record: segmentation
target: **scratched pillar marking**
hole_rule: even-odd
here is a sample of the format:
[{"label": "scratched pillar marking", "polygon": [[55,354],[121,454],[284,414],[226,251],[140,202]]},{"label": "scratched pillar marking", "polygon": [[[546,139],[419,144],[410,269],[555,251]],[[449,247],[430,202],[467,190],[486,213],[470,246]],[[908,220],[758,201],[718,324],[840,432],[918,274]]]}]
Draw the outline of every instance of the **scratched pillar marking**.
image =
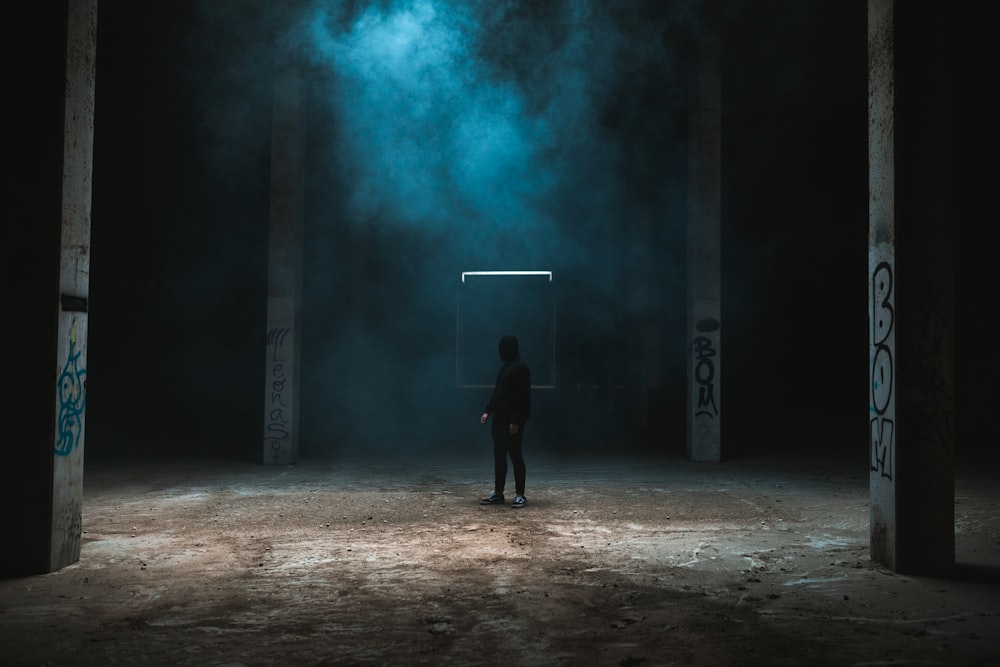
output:
[{"label": "scratched pillar marking", "polygon": [[56,391],[51,528],[49,551],[49,571],[58,570],[79,560],[81,551],[84,441],[86,396],[87,348],[92,196],[92,182],[97,26],[97,0],[80,0],[68,4],[66,75],[65,94],[59,289],[56,360]]},{"label": "scratched pillar marking", "polygon": [[721,455],[721,128],[720,41],[718,31],[718,8],[715,0],[703,0],[700,7],[704,14],[698,38],[698,50],[691,94],[689,157],[688,290],[688,342],[687,457],[694,461],[720,462]]},{"label": "scratched pillar marking", "polygon": [[272,136],[271,206],[270,219],[267,328],[266,339],[263,462],[267,464],[290,464],[297,462],[299,445],[300,323],[303,201],[304,197],[304,135],[302,106],[303,86],[300,76],[293,66],[280,67],[275,79]]},{"label": "scratched pillar marking", "polygon": [[291,299],[274,298],[269,300],[268,309],[269,330],[267,334],[265,382],[264,463],[289,464],[297,460],[297,433],[298,429],[296,371],[295,359],[297,350],[294,303]]}]

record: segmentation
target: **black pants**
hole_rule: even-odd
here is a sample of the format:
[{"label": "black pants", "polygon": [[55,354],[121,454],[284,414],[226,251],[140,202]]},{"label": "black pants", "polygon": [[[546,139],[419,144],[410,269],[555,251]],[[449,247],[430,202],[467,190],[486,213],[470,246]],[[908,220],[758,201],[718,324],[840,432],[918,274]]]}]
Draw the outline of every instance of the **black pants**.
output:
[{"label": "black pants", "polygon": [[491,430],[493,441],[495,472],[495,493],[502,495],[505,487],[507,472],[507,458],[509,454],[513,467],[516,493],[524,496],[525,489],[526,467],[522,453],[522,443],[524,431],[524,424],[520,426],[518,434],[512,436],[508,431],[508,426],[507,422],[494,426]]}]

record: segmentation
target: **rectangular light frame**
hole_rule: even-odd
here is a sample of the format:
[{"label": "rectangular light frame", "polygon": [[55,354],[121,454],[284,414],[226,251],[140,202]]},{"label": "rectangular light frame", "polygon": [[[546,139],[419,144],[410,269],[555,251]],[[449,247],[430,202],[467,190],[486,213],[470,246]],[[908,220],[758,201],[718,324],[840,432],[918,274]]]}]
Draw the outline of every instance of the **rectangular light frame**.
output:
[{"label": "rectangular light frame", "polygon": [[[549,283],[553,282],[553,271],[549,270],[489,270],[485,271],[461,271],[461,282],[465,284],[467,276],[547,276]],[[468,384],[458,382],[459,374],[461,316],[460,297],[457,304],[456,321],[456,388],[492,388],[493,384]],[[551,322],[552,332],[552,358],[554,364],[555,360],[557,317],[555,310],[555,302],[552,306],[552,318]],[[556,370],[554,365],[552,371],[552,384],[532,384],[532,389],[555,389],[555,378]]]}]

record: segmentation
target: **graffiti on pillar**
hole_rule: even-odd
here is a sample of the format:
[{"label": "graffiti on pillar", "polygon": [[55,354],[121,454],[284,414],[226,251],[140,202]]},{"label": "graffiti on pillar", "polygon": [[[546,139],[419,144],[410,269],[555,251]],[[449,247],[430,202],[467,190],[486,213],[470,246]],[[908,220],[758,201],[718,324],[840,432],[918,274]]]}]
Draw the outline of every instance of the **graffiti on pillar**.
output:
[{"label": "graffiti on pillar", "polygon": [[267,337],[267,373],[268,399],[266,407],[265,444],[270,450],[270,455],[277,461],[280,457],[280,453],[291,437],[290,377],[287,371],[289,360],[285,350],[285,339],[292,330],[288,328],[277,328],[269,331]]},{"label": "graffiti on pillar", "polygon": [[61,535],[63,539],[58,545],[58,562],[62,564],[73,563],[79,559],[82,537],[82,517],[81,506],[79,502],[65,504],[61,511],[53,519],[53,533]]},{"label": "graffiti on pillar", "polygon": [[69,345],[66,360],[57,381],[58,403],[58,415],[57,436],[54,453],[59,456],[69,456],[80,442],[83,434],[83,422],[86,399],[86,371],[81,362],[81,351],[76,349],[76,328],[74,323],[70,328]]},{"label": "graffiti on pillar", "polygon": [[870,416],[870,470],[892,481],[894,456],[894,419],[893,400],[894,370],[892,338],[894,323],[893,271],[888,262],[881,262],[874,269],[871,279],[871,339]]},{"label": "graffiti on pillar", "polygon": [[[706,417],[713,419],[718,416],[718,409],[715,396],[715,357],[717,353],[710,338],[703,336],[698,336],[693,340],[694,367],[693,376],[697,386],[698,394],[694,415],[696,417]],[[706,332],[718,329],[719,325],[717,321],[712,319],[698,321],[697,326],[698,331]]]}]

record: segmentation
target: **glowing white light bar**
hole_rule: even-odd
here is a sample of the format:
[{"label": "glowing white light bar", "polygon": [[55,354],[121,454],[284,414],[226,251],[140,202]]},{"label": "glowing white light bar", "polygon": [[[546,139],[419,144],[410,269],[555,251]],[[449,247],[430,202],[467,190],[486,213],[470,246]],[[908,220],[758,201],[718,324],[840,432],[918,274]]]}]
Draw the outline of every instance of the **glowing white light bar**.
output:
[{"label": "glowing white light bar", "polygon": [[492,276],[531,275],[548,276],[551,283],[553,275],[552,271],[527,271],[513,270],[511,271],[470,271],[462,272],[461,276],[461,280],[464,284],[466,276]]}]

